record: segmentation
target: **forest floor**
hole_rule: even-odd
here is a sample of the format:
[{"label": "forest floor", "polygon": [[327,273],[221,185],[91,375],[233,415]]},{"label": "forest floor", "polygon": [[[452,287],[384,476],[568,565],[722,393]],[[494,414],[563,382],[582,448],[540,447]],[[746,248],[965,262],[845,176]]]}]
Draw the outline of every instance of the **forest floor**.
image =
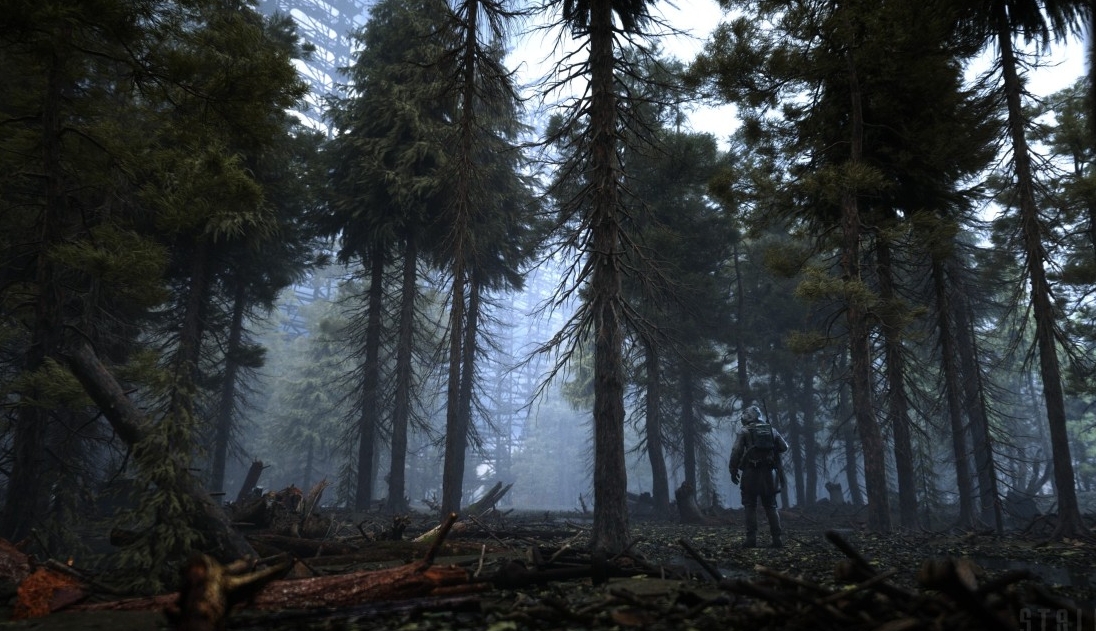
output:
[{"label": "forest floor", "polygon": [[[558,629],[818,629],[897,631],[931,629],[1096,630],[1096,542],[1079,540],[1047,541],[1045,527],[998,535],[990,531],[898,532],[885,535],[867,533],[851,514],[784,511],[785,547],[743,548],[742,511],[728,511],[699,525],[635,518],[630,525],[633,543],[623,555],[610,559],[593,559],[585,550],[590,524],[589,515],[549,513],[500,514],[449,533],[434,564],[463,566],[475,580],[485,580],[482,590],[367,603],[338,609],[276,610],[236,609],[228,620],[228,629],[384,629],[407,631]],[[327,575],[397,566],[421,559],[426,547],[406,540],[428,530],[435,518],[414,514],[402,541],[381,541],[361,545],[359,554],[308,558],[309,572]],[[59,612],[40,619],[6,623],[12,610],[0,608],[0,626],[16,629],[103,629],[133,631],[170,628],[161,612]],[[758,544],[768,545],[768,532],[762,512]]]}]

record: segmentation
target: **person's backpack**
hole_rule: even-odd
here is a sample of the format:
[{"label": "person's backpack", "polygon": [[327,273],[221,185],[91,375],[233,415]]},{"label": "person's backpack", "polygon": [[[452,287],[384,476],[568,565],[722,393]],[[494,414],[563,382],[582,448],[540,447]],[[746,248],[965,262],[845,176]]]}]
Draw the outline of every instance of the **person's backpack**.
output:
[{"label": "person's backpack", "polygon": [[746,446],[743,459],[755,465],[762,462],[772,462],[775,454],[775,435],[771,425],[763,422],[758,422],[746,426]]}]

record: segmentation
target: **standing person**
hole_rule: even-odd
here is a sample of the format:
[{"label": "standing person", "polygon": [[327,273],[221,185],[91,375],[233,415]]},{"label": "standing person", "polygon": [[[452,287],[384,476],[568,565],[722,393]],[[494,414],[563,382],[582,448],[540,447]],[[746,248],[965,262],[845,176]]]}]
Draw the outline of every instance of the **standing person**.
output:
[{"label": "standing person", "polygon": [[759,499],[765,510],[772,539],[772,547],[779,548],[783,546],[780,521],[776,506],[776,496],[780,489],[777,476],[780,454],[788,450],[788,444],[778,431],[765,421],[758,406],[750,406],[743,411],[741,420],[742,426],[738,431],[731,455],[729,465],[732,482],[740,486],[746,519],[746,534],[745,547],[756,547],[757,519],[757,504]]}]

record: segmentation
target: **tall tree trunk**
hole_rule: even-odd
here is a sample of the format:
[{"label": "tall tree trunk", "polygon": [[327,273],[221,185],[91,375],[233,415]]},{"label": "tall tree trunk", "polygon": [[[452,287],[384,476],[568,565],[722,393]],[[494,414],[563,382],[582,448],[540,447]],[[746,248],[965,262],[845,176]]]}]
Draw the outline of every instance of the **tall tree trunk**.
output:
[{"label": "tall tree trunk", "polygon": [[[1040,394],[1034,369],[1025,369],[1027,401],[1032,421],[1037,432],[1037,441],[1035,445],[1028,444],[1020,448],[1019,457],[1021,462],[1030,463],[1031,473],[1030,477],[1026,479],[1026,490],[1028,494],[1038,493],[1040,488],[1047,482],[1047,478],[1054,485],[1054,477],[1047,474],[1053,470],[1053,461],[1048,435],[1048,425],[1045,421],[1045,408],[1044,397]],[[1039,473],[1039,466],[1043,466],[1043,474]]]},{"label": "tall tree trunk", "polygon": [[[414,378],[413,367],[415,304],[417,297],[417,267],[418,253],[417,235],[409,234],[406,240],[402,281],[401,301],[396,353],[396,382],[392,417],[393,449],[390,474],[389,505],[394,510],[401,510],[406,507],[404,488],[406,456],[406,439],[409,425]],[[403,446],[397,453],[397,443],[402,441]]]},{"label": "tall tree trunk", "polygon": [[615,76],[613,4],[610,0],[592,0],[589,22],[591,172],[593,196],[589,220],[589,265],[592,269],[589,289],[593,322],[595,375],[593,420],[594,430],[594,515],[590,547],[609,552],[625,550],[629,537],[627,506],[627,476],[624,443],[624,405],[622,295],[622,218],[619,206],[620,168],[617,149],[617,99],[615,91]]},{"label": "tall tree trunk", "polygon": [[973,509],[972,480],[969,465],[969,455],[960,399],[961,388],[958,368],[956,362],[956,349],[953,337],[949,303],[947,295],[947,282],[941,261],[933,256],[932,273],[936,299],[937,321],[937,330],[940,342],[941,360],[944,373],[944,389],[947,405],[947,411],[950,424],[959,500],[959,526],[970,528],[975,526]]},{"label": "tall tree trunk", "polygon": [[[956,343],[958,350],[964,396],[963,404],[970,422],[971,432],[979,490],[981,521],[994,524],[999,533],[1003,532],[1004,526],[997,479],[995,445],[990,432],[986,401],[981,369],[978,359],[978,351],[968,299],[961,291],[955,291],[951,303],[956,319]],[[952,258],[948,266],[956,264]]]},{"label": "tall tree trunk", "polygon": [[738,238],[733,241],[733,259],[736,287],[736,341],[737,379],[743,410],[754,402],[748,376],[745,323],[745,299],[738,249]]},{"label": "tall tree trunk", "polygon": [[[847,420],[851,415],[848,392],[851,389],[848,382],[839,385],[839,390],[837,411],[838,427],[835,431],[839,434],[843,444],[845,467],[845,476],[851,504],[858,507],[863,505],[863,497],[859,481],[857,459],[857,437],[854,423],[850,424]],[[844,353],[839,356],[839,368],[844,372],[847,367],[847,357]]]},{"label": "tall tree trunk", "polygon": [[215,420],[215,430],[209,489],[213,492],[224,491],[224,481],[227,458],[234,422],[234,415],[240,367],[239,356],[243,338],[243,318],[247,307],[246,284],[243,278],[236,275],[230,328],[225,355],[225,367]]},{"label": "tall tree trunk", "polygon": [[645,431],[648,457],[651,465],[652,477],[652,498],[656,515],[664,516],[669,515],[670,506],[668,477],[664,451],[661,412],[661,381],[660,360],[657,348],[649,339],[644,342],[646,375],[645,379],[646,393],[646,406]]},{"label": "tall tree trunk", "polygon": [[463,26],[464,44],[462,50],[461,106],[457,188],[449,239],[452,259],[452,284],[450,300],[448,373],[446,399],[446,426],[441,511],[443,515],[460,512],[463,490],[468,433],[467,420],[462,413],[461,396],[463,372],[470,370],[471,364],[465,364],[464,352],[466,317],[466,287],[468,283],[467,238],[470,227],[469,215],[472,205],[470,186],[476,178],[472,157],[474,141],[476,48],[478,37],[478,1],[463,2],[466,20]]},{"label": "tall tree trunk", "polygon": [[[871,531],[884,533],[890,531],[890,513],[887,489],[883,439],[875,414],[872,398],[870,327],[865,309],[856,297],[859,291],[854,289],[846,307],[851,367],[851,387],[854,417],[864,456],[865,483],[868,501],[868,526]],[[861,228],[857,191],[850,186],[841,194],[843,248],[841,259],[846,283],[861,285],[860,264],[860,246]],[[851,52],[848,56],[848,64],[852,129],[849,165],[853,166],[861,163],[863,148],[863,119],[860,86]]]},{"label": "tall tree trunk", "polygon": [[[61,61],[56,54],[52,57],[42,111],[43,178],[45,205],[39,219],[40,236],[35,264],[35,282],[37,293],[34,299],[33,321],[29,323],[30,342],[22,362],[22,373],[30,374],[40,370],[49,358],[57,356],[61,343],[62,322],[60,284],[55,281],[55,270],[52,260],[53,248],[62,241],[62,223],[68,211],[64,192],[61,137],[61,112],[64,84],[61,72]],[[11,451],[13,458],[0,527],[0,534],[14,541],[23,539],[48,510],[48,495],[46,483],[47,428],[51,422],[50,411],[35,403],[42,394],[33,385],[21,394],[12,434]]]},{"label": "tall tree trunk", "polygon": [[1012,44],[1012,36],[1005,2],[994,2],[994,8],[1008,116],[1008,128],[1012,143],[1013,166],[1015,170],[1020,223],[1026,269],[1030,285],[1031,303],[1035,324],[1035,333],[1053,457],[1059,516],[1059,522],[1054,537],[1071,537],[1090,532],[1082,520],[1075,485],[1075,479],[1066,423],[1065,407],[1055,333],[1057,324],[1044,265],[1046,255],[1042,241],[1042,223],[1038,214],[1030,152],[1026,137],[1026,121],[1021,102],[1022,84],[1017,72],[1017,62]]},{"label": "tall tree trunk", "polygon": [[844,427],[842,432],[845,466],[845,476],[848,487],[849,500],[852,505],[859,507],[864,505],[864,498],[858,473],[857,445],[859,440],[854,423]]},{"label": "tall tree trunk", "polygon": [[442,514],[459,513],[461,505],[467,435],[467,428],[461,426],[460,402],[459,403],[463,356],[462,346],[464,339],[465,313],[465,282],[463,269],[455,269],[452,285],[449,325],[449,359],[446,404],[446,425],[441,510]]},{"label": "tall tree trunk", "polygon": [[[475,363],[478,350],[477,340],[481,303],[482,286],[474,274],[470,280],[468,290],[468,309],[464,332],[460,386],[458,403],[459,421],[458,430],[462,432],[464,438],[460,446],[461,452],[459,456],[462,462],[467,462],[468,441],[472,431],[472,410],[474,399],[475,375]],[[463,488],[463,476],[467,474],[462,470],[462,490]]]},{"label": "tall tree trunk", "polygon": [[[360,403],[358,422],[358,433],[359,437],[354,505],[357,511],[368,509],[372,501],[374,463],[377,429],[379,424],[380,350],[381,345],[382,313],[384,306],[384,273],[386,265],[386,249],[377,241],[371,249],[369,261],[370,269],[370,283],[367,295],[367,309]],[[396,457],[396,439],[393,435],[393,462]]]},{"label": "tall tree trunk", "polygon": [[[784,457],[786,461],[790,457],[795,488],[795,499],[797,505],[803,505],[805,487],[803,455],[803,435],[802,426],[799,422],[795,403],[797,390],[794,373],[790,369],[785,371],[784,378],[786,392],[785,397],[788,402],[788,421],[787,434],[789,446],[789,452]],[[787,492],[787,484],[784,491]]]},{"label": "tall tree trunk", "polygon": [[[899,505],[900,523],[905,528],[916,528],[918,524],[916,484],[909,413],[909,404],[905,381],[905,359],[902,341],[901,317],[883,317],[881,324],[886,352],[885,362],[888,387],[888,400],[893,437]],[[883,303],[891,306],[884,311],[891,312],[896,308],[898,301],[894,287],[892,254],[889,240],[881,233],[876,242],[877,267],[880,295]]]},{"label": "tall tree trunk", "polygon": [[183,307],[182,320],[173,362],[174,378],[168,403],[169,412],[164,422],[174,452],[189,464],[194,454],[194,441],[197,436],[196,408],[200,378],[201,345],[205,330],[205,312],[209,291],[209,240],[200,234],[194,241],[194,250],[190,259],[189,282]]},{"label": "tall tree trunk", "polygon": [[803,377],[803,393],[801,399],[801,410],[803,417],[804,464],[805,476],[805,492],[804,499],[809,504],[813,504],[817,501],[818,475],[818,454],[817,427],[815,397],[815,368],[814,357],[810,356],[805,362]]},{"label": "tall tree trunk", "polygon": [[695,413],[695,386],[692,367],[688,358],[682,358],[680,363],[679,380],[681,403],[681,422],[684,484],[691,490],[694,503],[696,499],[697,479],[697,447],[698,443]]},{"label": "tall tree trunk", "polygon": [[[764,404],[763,413],[770,423],[780,430],[779,419],[779,405],[785,399],[781,394],[778,385],[778,367],[774,361],[767,372],[768,376],[766,387],[766,396],[761,399]],[[786,509],[790,508],[790,495],[788,487],[784,483],[779,494],[781,508]],[[787,441],[787,426],[782,429]]]}]

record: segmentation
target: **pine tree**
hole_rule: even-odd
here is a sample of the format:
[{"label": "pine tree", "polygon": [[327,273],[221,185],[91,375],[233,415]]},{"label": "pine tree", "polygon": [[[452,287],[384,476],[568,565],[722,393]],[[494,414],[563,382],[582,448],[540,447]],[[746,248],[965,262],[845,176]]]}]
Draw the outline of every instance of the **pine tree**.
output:
[{"label": "pine tree", "polygon": [[1091,3],[1081,0],[1028,0],[1021,2],[990,0],[984,2],[971,2],[965,24],[986,37],[987,42],[995,46],[1000,74],[999,84],[1003,94],[1011,159],[1010,166],[1013,184],[1007,192],[1007,205],[1017,213],[1017,244],[1024,257],[1026,280],[1029,285],[1030,308],[1035,322],[1035,346],[1037,350],[1054,460],[1054,477],[1058,500],[1059,521],[1054,537],[1070,537],[1088,532],[1080,514],[1069,442],[1058,341],[1061,317],[1054,307],[1054,289],[1047,277],[1048,253],[1044,237],[1047,221],[1041,215],[1037,196],[1032,154],[1028,139],[1029,122],[1023,108],[1024,90],[1022,80],[1023,61],[1015,48],[1015,39],[1019,34],[1046,47],[1052,36],[1060,40],[1080,30],[1093,14]]},{"label": "pine tree", "polygon": [[617,46],[618,35],[629,37],[640,34],[650,18],[646,0],[564,0],[550,5],[561,8],[562,25],[587,45],[588,58],[561,72],[561,76],[583,76],[589,79],[588,97],[571,104],[563,129],[567,135],[573,132],[576,144],[567,164],[560,170],[556,182],[564,182],[574,174],[582,181],[574,196],[563,195],[562,215],[578,224],[579,230],[573,241],[583,259],[576,274],[577,281],[586,288],[586,297],[576,316],[569,337],[592,344],[594,359],[594,520],[590,546],[607,551],[623,551],[628,539],[627,484],[624,444],[624,379],[623,346],[627,308],[621,290],[624,272],[621,259],[630,247],[623,227],[626,220],[622,197],[622,167],[619,160],[622,128],[618,107],[622,92],[615,78],[622,59]]},{"label": "pine tree", "polygon": [[[376,465],[373,459],[380,420],[378,413],[382,291],[377,281],[389,263],[402,266],[397,313],[395,391],[391,424],[397,441],[405,438],[411,411],[413,380],[413,334],[420,254],[430,255],[437,236],[427,232],[435,224],[447,197],[442,175],[447,160],[443,143],[447,122],[454,115],[453,100],[444,93],[453,66],[442,61],[453,34],[445,27],[448,8],[443,2],[391,0],[375,4],[365,27],[353,36],[362,45],[350,69],[349,96],[330,101],[328,115],[338,132],[331,145],[334,197],[327,232],[341,237],[340,258],[346,261],[358,259],[369,267],[372,284],[362,351],[362,384],[357,406],[358,445],[355,507],[366,508],[372,499]],[[401,493],[389,500],[403,501]]]}]

